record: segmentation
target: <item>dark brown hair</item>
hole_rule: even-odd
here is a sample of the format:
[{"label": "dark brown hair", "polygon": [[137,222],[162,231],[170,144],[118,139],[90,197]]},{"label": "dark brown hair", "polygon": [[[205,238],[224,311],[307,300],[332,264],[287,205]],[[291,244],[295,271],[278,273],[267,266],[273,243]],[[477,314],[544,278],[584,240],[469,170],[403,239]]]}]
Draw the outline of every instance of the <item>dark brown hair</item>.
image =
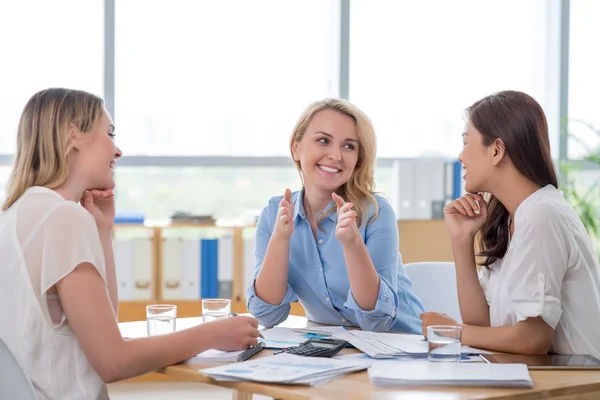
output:
[{"label": "dark brown hair", "polygon": [[[483,146],[489,146],[497,139],[501,139],[504,144],[506,154],[512,161],[519,172],[536,184],[543,187],[550,184],[558,188],[558,182],[556,172],[551,157],[547,121],[543,110],[536,100],[524,93],[516,91],[503,91],[488,96],[476,102],[466,110],[467,117],[483,137]],[[480,231],[479,243],[481,251],[478,255],[486,258],[482,265],[489,266],[498,259],[504,257],[508,246],[509,239],[508,222],[509,214],[505,206],[492,196],[488,204],[488,217],[487,221]]]}]

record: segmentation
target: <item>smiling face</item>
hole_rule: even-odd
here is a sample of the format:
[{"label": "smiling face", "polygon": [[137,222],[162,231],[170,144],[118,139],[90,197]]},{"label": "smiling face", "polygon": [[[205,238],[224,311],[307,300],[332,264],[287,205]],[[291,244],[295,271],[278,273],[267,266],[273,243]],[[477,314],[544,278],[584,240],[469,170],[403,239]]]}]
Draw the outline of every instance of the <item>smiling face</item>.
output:
[{"label": "smiling face", "polygon": [[463,164],[465,185],[465,190],[470,193],[485,192],[489,191],[488,187],[493,175],[494,164],[493,155],[489,152],[494,150],[492,146],[484,146],[483,136],[473,125],[469,119],[465,126],[465,130],[463,134],[463,149],[457,159]]},{"label": "smiling face", "polygon": [[324,109],[314,114],[307,127],[305,132],[300,141],[294,139],[292,146],[293,161],[299,162],[303,177],[305,187],[315,189],[319,191],[334,192],[351,178],[357,164],[359,153],[359,142],[355,120],[348,115],[329,109]]},{"label": "smiling face", "polygon": [[84,180],[83,185],[88,189],[113,189],[115,185],[114,176],[114,170],[115,160],[123,155],[114,142],[114,126],[111,118],[105,109],[101,118],[94,125],[90,132],[77,134],[80,138],[76,146],[77,150],[76,155],[73,159],[72,166],[73,170],[80,179]]}]

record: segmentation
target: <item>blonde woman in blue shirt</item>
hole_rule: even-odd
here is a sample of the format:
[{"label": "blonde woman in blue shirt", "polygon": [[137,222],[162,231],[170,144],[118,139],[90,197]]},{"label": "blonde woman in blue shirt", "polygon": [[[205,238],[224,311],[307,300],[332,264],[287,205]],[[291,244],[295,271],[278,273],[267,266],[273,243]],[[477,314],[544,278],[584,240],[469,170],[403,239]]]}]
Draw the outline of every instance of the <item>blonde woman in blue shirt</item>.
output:
[{"label": "blonde woman in blue shirt", "polygon": [[263,326],[271,327],[284,321],[290,313],[290,302],[300,301],[306,312],[308,319],[318,323],[359,327],[365,330],[420,333],[421,327],[419,316],[423,309],[421,302],[411,291],[412,284],[406,275],[398,249],[398,233],[396,217],[388,200],[374,193],[374,172],[376,141],[372,124],[363,112],[347,101],[336,99],[327,99],[310,104],[300,118],[291,137],[290,150],[303,184],[303,190],[293,193],[287,188],[283,196],[272,198],[261,214],[258,222],[255,243],[255,266],[253,283],[248,289],[248,309]]}]

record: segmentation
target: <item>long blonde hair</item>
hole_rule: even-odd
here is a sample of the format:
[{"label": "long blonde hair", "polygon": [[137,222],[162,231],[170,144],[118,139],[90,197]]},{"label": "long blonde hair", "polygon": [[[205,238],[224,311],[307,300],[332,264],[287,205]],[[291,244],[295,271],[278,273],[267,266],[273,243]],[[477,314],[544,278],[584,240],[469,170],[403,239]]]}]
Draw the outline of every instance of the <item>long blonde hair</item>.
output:
[{"label": "long blonde hair", "polygon": [[[351,118],[355,121],[359,143],[359,150],[357,163],[351,177],[346,183],[336,190],[336,193],[347,201],[353,203],[353,209],[357,214],[357,223],[360,227],[364,221],[368,203],[374,205],[375,212],[370,222],[376,218],[378,214],[377,202],[374,197],[374,173],[376,154],[376,138],[372,124],[367,115],[358,108],[346,100],[331,98],[327,98],[312,103],[304,110],[295,127],[290,140],[290,150],[293,159],[293,144],[301,141],[311,120],[316,113],[328,109],[336,111]],[[336,207],[332,207],[321,215],[317,223],[327,216],[336,211]],[[304,182],[300,162],[295,161],[303,186]]]},{"label": "long blonde hair", "polygon": [[68,174],[68,165],[67,156],[72,148],[68,134],[69,126],[72,122],[81,132],[90,132],[97,121],[101,118],[104,108],[104,103],[102,99],[92,94],[83,91],[60,88],[50,88],[36,93],[27,103],[22,113],[18,127],[17,138],[17,148],[13,168],[11,172],[8,184],[6,200],[2,206],[2,210],[7,210],[31,186],[44,186],[52,189],[60,186],[66,181]]}]

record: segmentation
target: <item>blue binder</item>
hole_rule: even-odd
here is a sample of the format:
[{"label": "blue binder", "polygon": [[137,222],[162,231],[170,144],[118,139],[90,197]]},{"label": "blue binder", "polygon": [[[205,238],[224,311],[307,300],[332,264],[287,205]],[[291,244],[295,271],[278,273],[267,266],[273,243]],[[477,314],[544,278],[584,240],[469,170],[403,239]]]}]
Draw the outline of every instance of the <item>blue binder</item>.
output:
[{"label": "blue binder", "polygon": [[145,214],[142,212],[117,212],[115,216],[114,223],[117,224],[143,224],[145,220]]},{"label": "blue binder", "polygon": [[218,239],[201,239],[201,298],[218,298]]},{"label": "blue binder", "polygon": [[458,160],[454,162],[453,169],[453,200],[457,199],[461,197],[462,185],[462,175],[461,177],[462,169],[462,163]]}]

